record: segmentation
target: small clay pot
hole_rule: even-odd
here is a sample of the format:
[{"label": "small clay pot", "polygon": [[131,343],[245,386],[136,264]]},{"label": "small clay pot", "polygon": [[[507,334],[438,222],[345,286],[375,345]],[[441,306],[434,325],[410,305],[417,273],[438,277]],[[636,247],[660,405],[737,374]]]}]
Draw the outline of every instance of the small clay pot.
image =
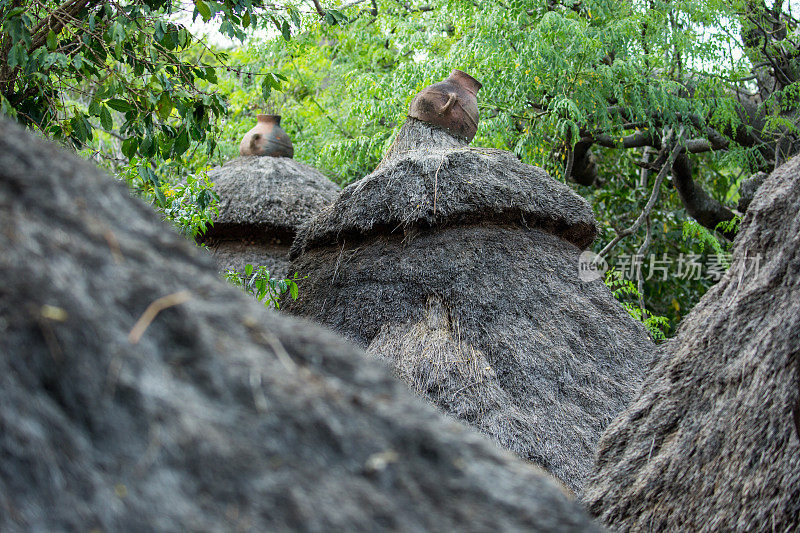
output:
[{"label": "small clay pot", "polygon": [[280,126],[281,115],[259,114],[256,126],[245,134],[240,145],[240,156],[260,156],[283,157],[292,158],[294,153],[293,146],[291,140],[284,130]]},{"label": "small clay pot", "polygon": [[477,93],[483,85],[465,72],[456,69],[452,71],[449,77],[444,81],[428,86],[415,96],[410,105],[408,116],[412,117],[421,121],[438,126],[457,137],[471,141],[475,136],[479,119],[479,113],[477,103]]}]

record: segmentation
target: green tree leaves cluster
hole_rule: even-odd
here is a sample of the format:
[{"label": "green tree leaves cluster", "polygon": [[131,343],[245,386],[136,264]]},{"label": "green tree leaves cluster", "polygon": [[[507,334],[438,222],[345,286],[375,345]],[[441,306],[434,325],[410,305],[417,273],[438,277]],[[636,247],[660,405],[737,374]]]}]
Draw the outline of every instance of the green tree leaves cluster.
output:
[{"label": "green tree leaves cluster", "polygon": [[221,115],[226,107],[220,95],[201,89],[201,81],[216,79],[215,68],[201,57],[190,57],[187,53],[195,42],[187,29],[168,20],[173,5],[166,1],[111,3],[87,0],[63,2],[35,2],[33,9],[17,7],[15,0],[3,0],[0,4],[0,14],[3,20],[3,50],[7,52],[7,60],[0,69],[0,100],[6,113],[56,139],[67,141],[79,148],[92,141],[98,130],[112,131],[123,138],[122,153],[129,158],[137,154],[142,157],[179,158],[189,149],[190,141],[207,142],[213,150],[213,136],[207,135],[212,117]]},{"label": "green tree leaves cluster", "polygon": [[271,277],[269,270],[264,266],[255,267],[251,264],[247,264],[244,271],[244,275],[232,269],[226,271],[225,276],[228,281],[264,304],[265,308],[280,309],[280,300],[288,296],[295,300],[299,297],[299,287],[297,283],[301,279],[296,272],[292,278],[282,279]]}]

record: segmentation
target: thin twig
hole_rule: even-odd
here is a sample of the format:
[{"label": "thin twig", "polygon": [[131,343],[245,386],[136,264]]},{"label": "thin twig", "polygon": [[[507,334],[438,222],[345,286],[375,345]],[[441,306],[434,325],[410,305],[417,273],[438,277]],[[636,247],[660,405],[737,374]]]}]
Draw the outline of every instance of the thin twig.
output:
[{"label": "thin twig", "polygon": [[645,220],[646,228],[646,235],[644,241],[637,251],[637,255],[640,260],[636,263],[637,273],[637,289],[639,293],[639,304],[642,314],[642,321],[647,317],[645,316],[646,310],[644,300],[644,278],[642,274],[642,262],[647,251],[652,241],[652,230],[651,219],[649,213]]},{"label": "thin twig", "polygon": [[149,305],[136,323],[128,335],[128,339],[131,344],[137,344],[149,326],[160,312],[168,308],[184,303],[193,297],[189,290],[183,290],[157,299]]},{"label": "thin twig", "polygon": [[600,257],[605,258],[607,253],[624,238],[630,235],[636,231],[650,214],[658,198],[661,184],[664,178],[674,162],[677,156],[683,148],[678,138],[675,143],[675,145],[667,160],[657,176],[649,199],[644,209],[635,222],[629,227],[619,231],[616,237],[599,252]]}]

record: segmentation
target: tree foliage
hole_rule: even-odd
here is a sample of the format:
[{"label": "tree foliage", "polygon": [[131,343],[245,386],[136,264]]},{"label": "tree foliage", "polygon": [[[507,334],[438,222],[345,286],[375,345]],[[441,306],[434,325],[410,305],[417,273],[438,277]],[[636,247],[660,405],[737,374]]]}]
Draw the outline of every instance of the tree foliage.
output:
[{"label": "tree foliage", "polygon": [[[294,138],[297,154],[346,185],[373,170],[403,121],[411,98],[422,88],[447,76],[452,67],[465,70],[484,83],[479,95],[481,122],[473,145],[511,150],[524,162],[544,167],[555,177],[568,182],[593,204],[602,228],[596,252],[621,237],[605,254],[613,265],[622,256],[643,256],[645,260],[691,256],[706,266],[712,255],[724,255],[736,231],[738,184],[757,170],[769,171],[797,151],[796,20],[787,6],[749,0],[732,2],[662,1],[486,1],[453,0],[445,2],[360,2],[346,10],[347,24],[333,26],[312,22],[289,43],[276,39],[251,42],[230,56],[239,65],[281,73],[285,89],[264,100],[249,77],[229,74],[221,82],[239,105],[221,135],[229,149],[250,124],[252,113],[267,106],[284,114],[284,125]],[[667,315],[674,324],[716,279],[704,275],[697,279],[679,278],[673,271],[666,281],[656,275],[637,284],[647,316]]]},{"label": "tree foliage", "polygon": [[244,275],[233,269],[228,269],[225,273],[225,279],[264,304],[265,308],[280,309],[280,300],[288,296],[295,300],[299,297],[299,288],[297,282],[302,280],[296,272],[291,278],[281,279],[271,277],[269,270],[264,266],[255,267],[251,264],[247,264],[244,271]]},{"label": "tree foliage", "polygon": [[[445,78],[453,67],[465,70],[484,83],[479,95],[481,122],[473,145],[511,150],[525,163],[540,165],[591,201],[602,228],[596,247],[621,271],[620,256],[702,257],[726,251],[740,216],[735,207],[740,182],[754,172],[770,170],[798,151],[798,22],[787,3],[756,0],[625,0],[506,0],[468,1],[380,0],[267,3],[249,0],[176,2],[162,1],[97,2],[92,0],[36,1],[32,8],[14,0],[1,0],[3,62],[0,68],[0,101],[3,111],[55,138],[69,142],[134,177],[166,209],[166,193],[199,170],[234,157],[242,134],[253,126],[255,113],[269,111],[282,113],[282,124],[295,141],[296,157],[318,167],[343,185],[372,172],[402,123],[411,97],[427,85]],[[636,286],[642,317],[666,315],[674,324],[715,280],[651,277],[640,267]],[[232,42],[224,50],[192,35],[185,25],[193,18],[215,24]],[[195,182],[193,197],[205,198],[201,179]]]}]

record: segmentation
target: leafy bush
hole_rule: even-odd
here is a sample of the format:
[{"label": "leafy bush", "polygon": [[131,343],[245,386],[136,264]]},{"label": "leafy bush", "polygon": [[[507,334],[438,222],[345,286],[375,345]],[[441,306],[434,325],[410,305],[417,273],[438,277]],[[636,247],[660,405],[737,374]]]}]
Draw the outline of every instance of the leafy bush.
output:
[{"label": "leafy bush", "polygon": [[642,295],[632,281],[624,278],[619,271],[612,269],[607,272],[604,282],[612,291],[614,296],[626,310],[630,316],[644,324],[651,336],[656,341],[662,341],[666,339],[666,334],[669,329],[670,324],[668,318],[664,316],[657,316],[650,313],[645,309],[640,306]]},{"label": "leafy bush", "polygon": [[228,269],[225,274],[226,280],[250,294],[260,301],[268,308],[280,309],[280,298],[288,293],[292,299],[297,299],[299,295],[299,288],[296,282],[302,279],[296,272],[292,278],[284,279],[272,278],[266,266],[255,267],[248,263],[245,267],[244,277],[236,270]]},{"label": "leafy bush", "polygon": [[141,159],[134,157],[129,163],[118,170],[117,177],[125,181],[134,193],[151,203],[165,220],[173,222],[183,234],[190,238],[194,238],[203,233],[213,224],[213,217],[219,214],[218,207],[219,198],[207,176],[207,168],[200,170],[196,174],[189,171],[185,166],[177,164],[166,164],[156,170]]}]

